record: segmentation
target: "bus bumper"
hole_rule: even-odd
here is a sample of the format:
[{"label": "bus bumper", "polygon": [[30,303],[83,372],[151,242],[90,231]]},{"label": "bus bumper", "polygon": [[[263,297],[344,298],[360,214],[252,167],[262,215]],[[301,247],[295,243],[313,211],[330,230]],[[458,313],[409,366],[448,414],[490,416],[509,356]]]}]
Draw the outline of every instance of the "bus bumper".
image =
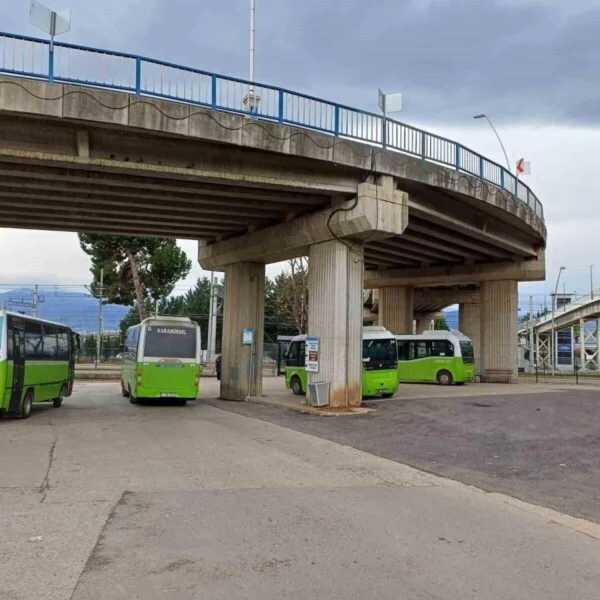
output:
[{"label": "bus bumper", "polygon": [[396,369],[391,372],[384,371],[380,372],[369,372],[363,373],[363,390],[362,388],[363,397],[373,397],[385,395],[393,395],[398,390],[398,375]]},{"label": "bus bumper", "polygon": [[144,386],[138,386],[136,392],[136,397],[140,398],[169,400],[186,399],[196,399],[198,392],[197,388],[192,387],[180,388],[173,390],[166,391],[163,389]]}]

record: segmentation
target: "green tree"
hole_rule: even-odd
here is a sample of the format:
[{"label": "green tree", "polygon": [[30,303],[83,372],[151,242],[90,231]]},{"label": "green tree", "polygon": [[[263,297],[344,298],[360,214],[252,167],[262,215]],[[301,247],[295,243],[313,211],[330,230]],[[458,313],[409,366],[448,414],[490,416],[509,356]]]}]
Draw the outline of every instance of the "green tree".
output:
[{"label": "green tree", "polygon": [[449,327],[446,319],[445,316],[441,316],[443,317],[434,320],[434,330],[449,330]]},{"label": "green tree", "polygon": [[130,306],[135,301],[139,319],[143,321],[148,311],[148,300],[159,300],[168,296],[172,291],[177,281],[185,277],[191,269],[191,262],[173,239],[146,238],[79,233],[79,237],[81,249],[92,258],[91,270],[93,277],[91,289],[95,294],[99,294],[100,271],[104,268],[104,296],[111,302]]},{"label": "green tree", "polygon": [[272,284],[273,306],[276,316],[286,320],[291,320],[297,333],[306,333],[308,326],[308,259],[304,257],[288,260],[289,272],[283,272],[276,276]]},{"label": "green tree", "polygon": [[[189,290],[184,294],[165,298],[159,301],[157,307],[147,298],[145,302],[145,313],[149,314],[156,309],[159,315],[188,316],[200,324],[202,336],[204,346],[208,333],[208,323],[211,285],[209,278],[205,277],[197,280],[195,287]],[[120,332],[124,335],[128,327],[138,324],[140,320],[140,315],[136,308],[132,308],[129,312],[120,322]],[[217,326],[217,339],[221,327]]]}]

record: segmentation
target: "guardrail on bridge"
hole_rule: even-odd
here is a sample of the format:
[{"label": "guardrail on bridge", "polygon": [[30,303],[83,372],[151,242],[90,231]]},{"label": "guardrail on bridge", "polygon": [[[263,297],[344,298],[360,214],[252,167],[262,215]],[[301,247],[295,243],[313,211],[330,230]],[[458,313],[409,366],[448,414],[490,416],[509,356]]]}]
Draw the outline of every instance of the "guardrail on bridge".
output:
[{"label": "guardrail on bridge", "polygon": [[274,86],[249,81],[135,55],[57,42],[51,47],[48,40],[0,32],[0,73],[41,79],[52,82],[70,83],[123,91],[143,95],[185,102],[217,110],[249,114],[247,98],[250,92],[260,99],[253,114],[257,118],[305,128],[381,146],[453,168],[477,177],[513,194],[543,219],[543,207],[533,192],[504,167],[453,141],[383,116]]}]

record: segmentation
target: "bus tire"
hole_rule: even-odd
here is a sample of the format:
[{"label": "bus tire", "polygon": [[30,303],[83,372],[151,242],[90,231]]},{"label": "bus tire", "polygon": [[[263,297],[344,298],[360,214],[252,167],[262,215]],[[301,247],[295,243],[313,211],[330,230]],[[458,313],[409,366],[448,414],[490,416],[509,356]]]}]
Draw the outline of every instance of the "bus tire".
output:
[{"label": "bus tire", "polygon": [[130,396],[130,394],[128,390],[125,388],[122,378],[121,381],[121,392],[122,396],[126,398]]},{"label": "bus tire", "polygon": [[28,390],[25,395],[22,401],[21,409],[20,414],[20,418],[24,419],[29,417],[31,413],[33,400],[33,390]]},{"label": "bus tire", "polygon": [[394,396],[394,393],[383,393],[381,394],[382,398],[390,398]]},{"label": "bus tire", "polygon": [[131,391],[131,388],[128,388],[128,396],[131,404],[137,404],[137,399],[133,394]]},{"label": "bus tire", "polygon": [[63,384],[59,393],[59,396],[52,401],[53,403],[53,407],[55,408],[59,408],[63,405],[63,400],[67,392],[67,388],[66,384]]},{"label": "bus tire", "polygon": [[179,398],[181,399],[177,399],[175,403],[179,406],[184,406],[187,404],[188,400],[187,398]]},{"label": "bus tire", "polygon": [[437,373],[437,382],[441,385],[451,385],[453,381],[453,380],[452,376],[450,372],[446,370],[442,370]]},{"label": "bus tire", "polygon": [[465,384],[465,381],[459,381],[455,382],[456,385],[461,386]]},{"label": "bus tire", "polygon": [[290,384],[293,394],[298,395],[302,395],[303,393],[301,381],[299,377],[295,376],[293,376],[290,382]]}]

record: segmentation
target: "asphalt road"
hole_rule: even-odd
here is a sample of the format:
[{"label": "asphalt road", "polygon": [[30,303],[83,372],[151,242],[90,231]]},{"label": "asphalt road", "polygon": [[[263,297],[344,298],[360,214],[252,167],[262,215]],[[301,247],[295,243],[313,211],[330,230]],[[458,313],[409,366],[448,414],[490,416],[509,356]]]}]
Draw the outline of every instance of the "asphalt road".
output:
[{"label": "asphalt road", "polygon": [[[454,393],[439,398],[423,397],[404,398],[402,386],[395,399],[365,404],[378,410],[363,416],[328,418],[311,416],[249,403],[214,402],[216,406],[326,439],[491,491],[501,492],[575,516],[600,522],[600,393],[592,390],[548,390],[547,385],[542,393],[532,393],[457,397]],[[417,395],[445,393],[435,386],[409,386]],[[463,392],[472,395],[474,386],[467,386]]]},{"label": "asphalt road", "polygon": [[[296,598],[483,600],[526,598],[533,600],[597,600],[600,587],[600,526],[485,492],[343,445],[213,407],[200,400],[183,407],[160,405],[132,405],[120,396],[117,383],[79,383],[76,394],[59,409],[37,405],[30,420],[0,420],[0,600],[175,600],[247,598],[265,600]],[[328,427],[352,428],[361,426],[361,420],[331,418]],[[204,385],[204,393],[210,397],[210,384]],[[256,406],[236,406],[256,411]]]}]

